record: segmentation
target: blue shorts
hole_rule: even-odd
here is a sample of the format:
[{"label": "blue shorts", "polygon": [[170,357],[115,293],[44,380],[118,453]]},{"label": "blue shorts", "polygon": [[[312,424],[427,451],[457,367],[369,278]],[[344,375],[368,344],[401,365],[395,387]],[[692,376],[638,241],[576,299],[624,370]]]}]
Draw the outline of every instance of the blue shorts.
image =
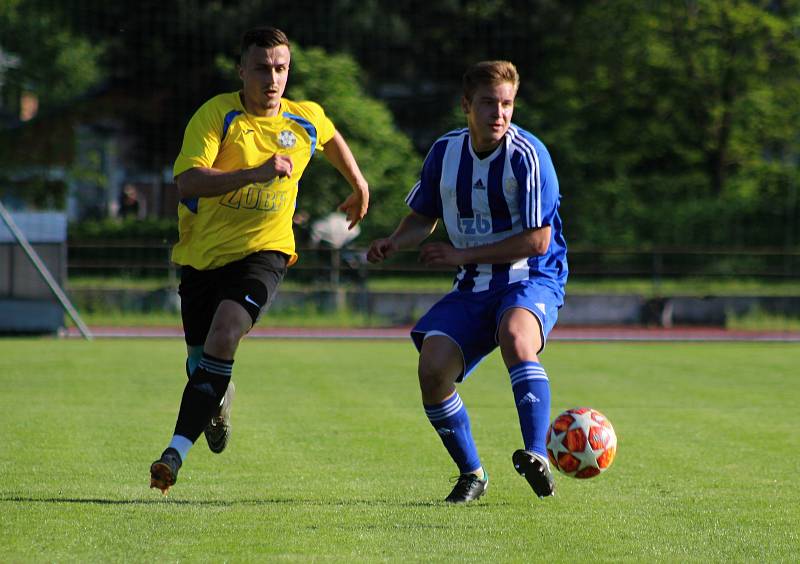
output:
[{"label": "blue shorts", "polygon": [[543,349],[548,335],[557,321],[558,311],[563,301],[550,287],[531,281],[522,281],[502,288],[475,293],[454,291],[447,294],[435,304],[417,323],[411,330],[411,337],[419,352],[426,336],[443,335],[454,341],[461,350],[464,361],[464,370],[457,381],[462,381],[482,360],[498,346],[498,330],[500,321],[504,313],[511,308],[519,307],[530,311],[539,322]]}]

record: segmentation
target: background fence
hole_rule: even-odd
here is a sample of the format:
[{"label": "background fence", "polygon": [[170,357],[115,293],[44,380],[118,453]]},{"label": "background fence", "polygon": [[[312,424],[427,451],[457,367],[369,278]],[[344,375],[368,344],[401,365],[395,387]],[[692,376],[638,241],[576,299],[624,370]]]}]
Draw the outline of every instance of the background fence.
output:
[{"label": "background fence", "polygon": [[800,245],[800,1],[691,0],[584,2],[469,0],[454,2],[328,0],[214,2],[176,0],[118,3],[96,0],[18,0],[0,3],[0,199],[12,210],[58,210],[69,218],[67,282],[73,292],[118,286],[117,290],[176,286],[176,274],[168,259],[177,203],[171,170],[188,120],[204,100],[240,88],[236,67],[242,31],[266,23],[286,30],[292,43],[292,64],[286,97],[319,101],[350,144],[372,189],[371,207],[360,238],[347,250],[309,249],[308,226],[326,217],[349,191],[335,170],[324,163],[311,163],[301,180],[297,225],[302,257],[288,281],[311,289],[336,286],[375,289],[399,279],[402,286],[446,288],[450,274],[419,267],[412,252],[380,267],[366,267],[361,257],[368,241],[391,231],[404,212],[403,197],[414,182],[430,143],[447,130],[464,125],[459,79],[467,66],[479,60],[506,59],[515,62],[522,78],[513,121],[536,134],[550,150],[559,177],[562,211],[570,252],[570,293],[604,292],[616,281],[637,281],[636,293],[657,296],[686,292],[672,283],[693,280],[690,292],[800,295],[797,286]]},{"label": "background fence", "polygon": [[[641,279],[658,284],[661,280],[686,278],[716,280],[752,279],[763,282],[800,280],[800,251],[790,252],[780,249],[700,249],[660,248],[639,250],[623,248],[578,248],[569,248],[570,277],[579,281],[611,279]],[[172,244],[163,242],[78,240],[69,242],[67,268],[70,279],[106,277],[129,278],[150,278],[175,281],[177,267],[169,261]],[[368,265],[365,261],[366,248],[354,246],[343,249],[320,247],[299,247],[298,252],[301,258],[291,269],[291,278],[300,283],[357,282],[390,277],[446,278],[454,269],[428,266],[416,263],[416,251],[403,251],[390,261],[377,265]]]},{"label": "background fence", "polygon": [[[746,326],[774,330],[792,329],[800,325],[800,254],[766,249],[737,250],[723,249],[688,250],[684,249],[577,249],[570,252],[570,278],[566,303],[559,317],[561,325],[651,325],[665,327],[684,325]],[[355,246],[341,249],[319,247],[298,249],[301,259],[291,270],[271,309],[270,324],[276,315],[319,317],[345,311],[358,318],[357,324],[410,324],[451,287],[453,269],[427,267],[416,262],[416,252],[401,252],[389,262],[376,266],[364,262],[365,249]],[[178,268],[168,260],[171,245],[161,242],[148,244],[130,241],[74,242],[69,245],[69,292],[75,302],[86,312],[177,312]]]}]

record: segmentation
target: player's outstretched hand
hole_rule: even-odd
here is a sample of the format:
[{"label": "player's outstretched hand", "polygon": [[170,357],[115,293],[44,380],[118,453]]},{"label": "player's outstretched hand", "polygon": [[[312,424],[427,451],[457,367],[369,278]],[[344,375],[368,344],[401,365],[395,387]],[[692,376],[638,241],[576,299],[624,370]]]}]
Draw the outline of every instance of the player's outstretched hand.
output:
[{"label": "player's outstretched hand", "polygon": [[379,263],[393,255],[397,250],[397,246],[391,238],[382,238],[384,239],[379,239],[372,242],[367,253],[367,260],[371,263]]},{"label": "player's outstretched hand", "polygon": [[438,242],[433,242],[422,246],[420,252],[420,261],[429,266],[458,266],[462,264],[461,251],[448,243]]},{"label": "player's outstretched hand", "polygon": [[357,190],[350,194],[344,202],[338,206],[338,210],[346,214],[347,220],[350,222],[348,228],[351,230],[364,218],[367,213],[369,201],[369,193],[367,188]]}]

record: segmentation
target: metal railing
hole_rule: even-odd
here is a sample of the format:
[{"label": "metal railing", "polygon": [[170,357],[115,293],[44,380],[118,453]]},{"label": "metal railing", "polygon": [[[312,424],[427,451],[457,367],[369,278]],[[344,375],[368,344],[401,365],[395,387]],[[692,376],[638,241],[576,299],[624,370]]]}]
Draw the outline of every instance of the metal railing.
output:
[{"label": "metal railing", "polygon": [[[644,278],[654,280],[686,277],[716,279],[742,277],[774,281],[800,279],[800,249],[789,250],[764,248],[742,249],[695,248],[662,248],[642,249],[608,248],[600,249],[577,247],[569,250],[570,275],[574,278]],[[160,277],[172,280],[176,278],[177,267],[170,261],[171,243],[132,241],[71,241],[68,246],[67,270],[69,278],[97,276]],[[334,285],[354,279],[362,280],[371,277],[410,276],[445,276],[453,272],[451,268],[432,268],[418,262],[414,251],[401,252],[393,259],[379,265],[369,265],[364,261],[365,249],[357,247],[343,249],[317,248],[298,248],[300,259],[292,268],[293,278],[302,281],[328,282]]]}]

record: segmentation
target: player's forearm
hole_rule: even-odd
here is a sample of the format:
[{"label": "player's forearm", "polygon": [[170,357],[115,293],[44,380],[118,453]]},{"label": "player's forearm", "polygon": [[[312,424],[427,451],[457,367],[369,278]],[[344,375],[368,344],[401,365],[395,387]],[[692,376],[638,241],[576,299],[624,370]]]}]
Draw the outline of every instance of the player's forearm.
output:
[{"label": "player's forearm", "polygon": [[236,171],[226,172],[217,169],[196,167],[188,170],[180,174],[176,180],[181,198],[210,197],[221,195],[256,181],[252,169],[244,169]]},{"label": "player's forearm", "polygon": [[368,194],[368,184],[362,174],[354,156],[346,142],[339,132],[336,131],[330,141],[324,145],[324,154],[329,161],[342,175],[352,187],[354,191],[359,191],[364,194]]},{"label": "player's forearm", "polygon": [[437,218],[430,218],[413,212],[402,219],[395,231],[389,236],[398,250],[402,250],[416,248],[432,233],[436,226],[437,222]]},{"label": "player's forearm", "polygon": [[533,256],[540,256],[545,254],[549,246],[551,228],[547,226],[542,228],[526,230],[501,241],[479,246],[461,249],[462,257],[462,264],[500,264],[509,263]]}]

